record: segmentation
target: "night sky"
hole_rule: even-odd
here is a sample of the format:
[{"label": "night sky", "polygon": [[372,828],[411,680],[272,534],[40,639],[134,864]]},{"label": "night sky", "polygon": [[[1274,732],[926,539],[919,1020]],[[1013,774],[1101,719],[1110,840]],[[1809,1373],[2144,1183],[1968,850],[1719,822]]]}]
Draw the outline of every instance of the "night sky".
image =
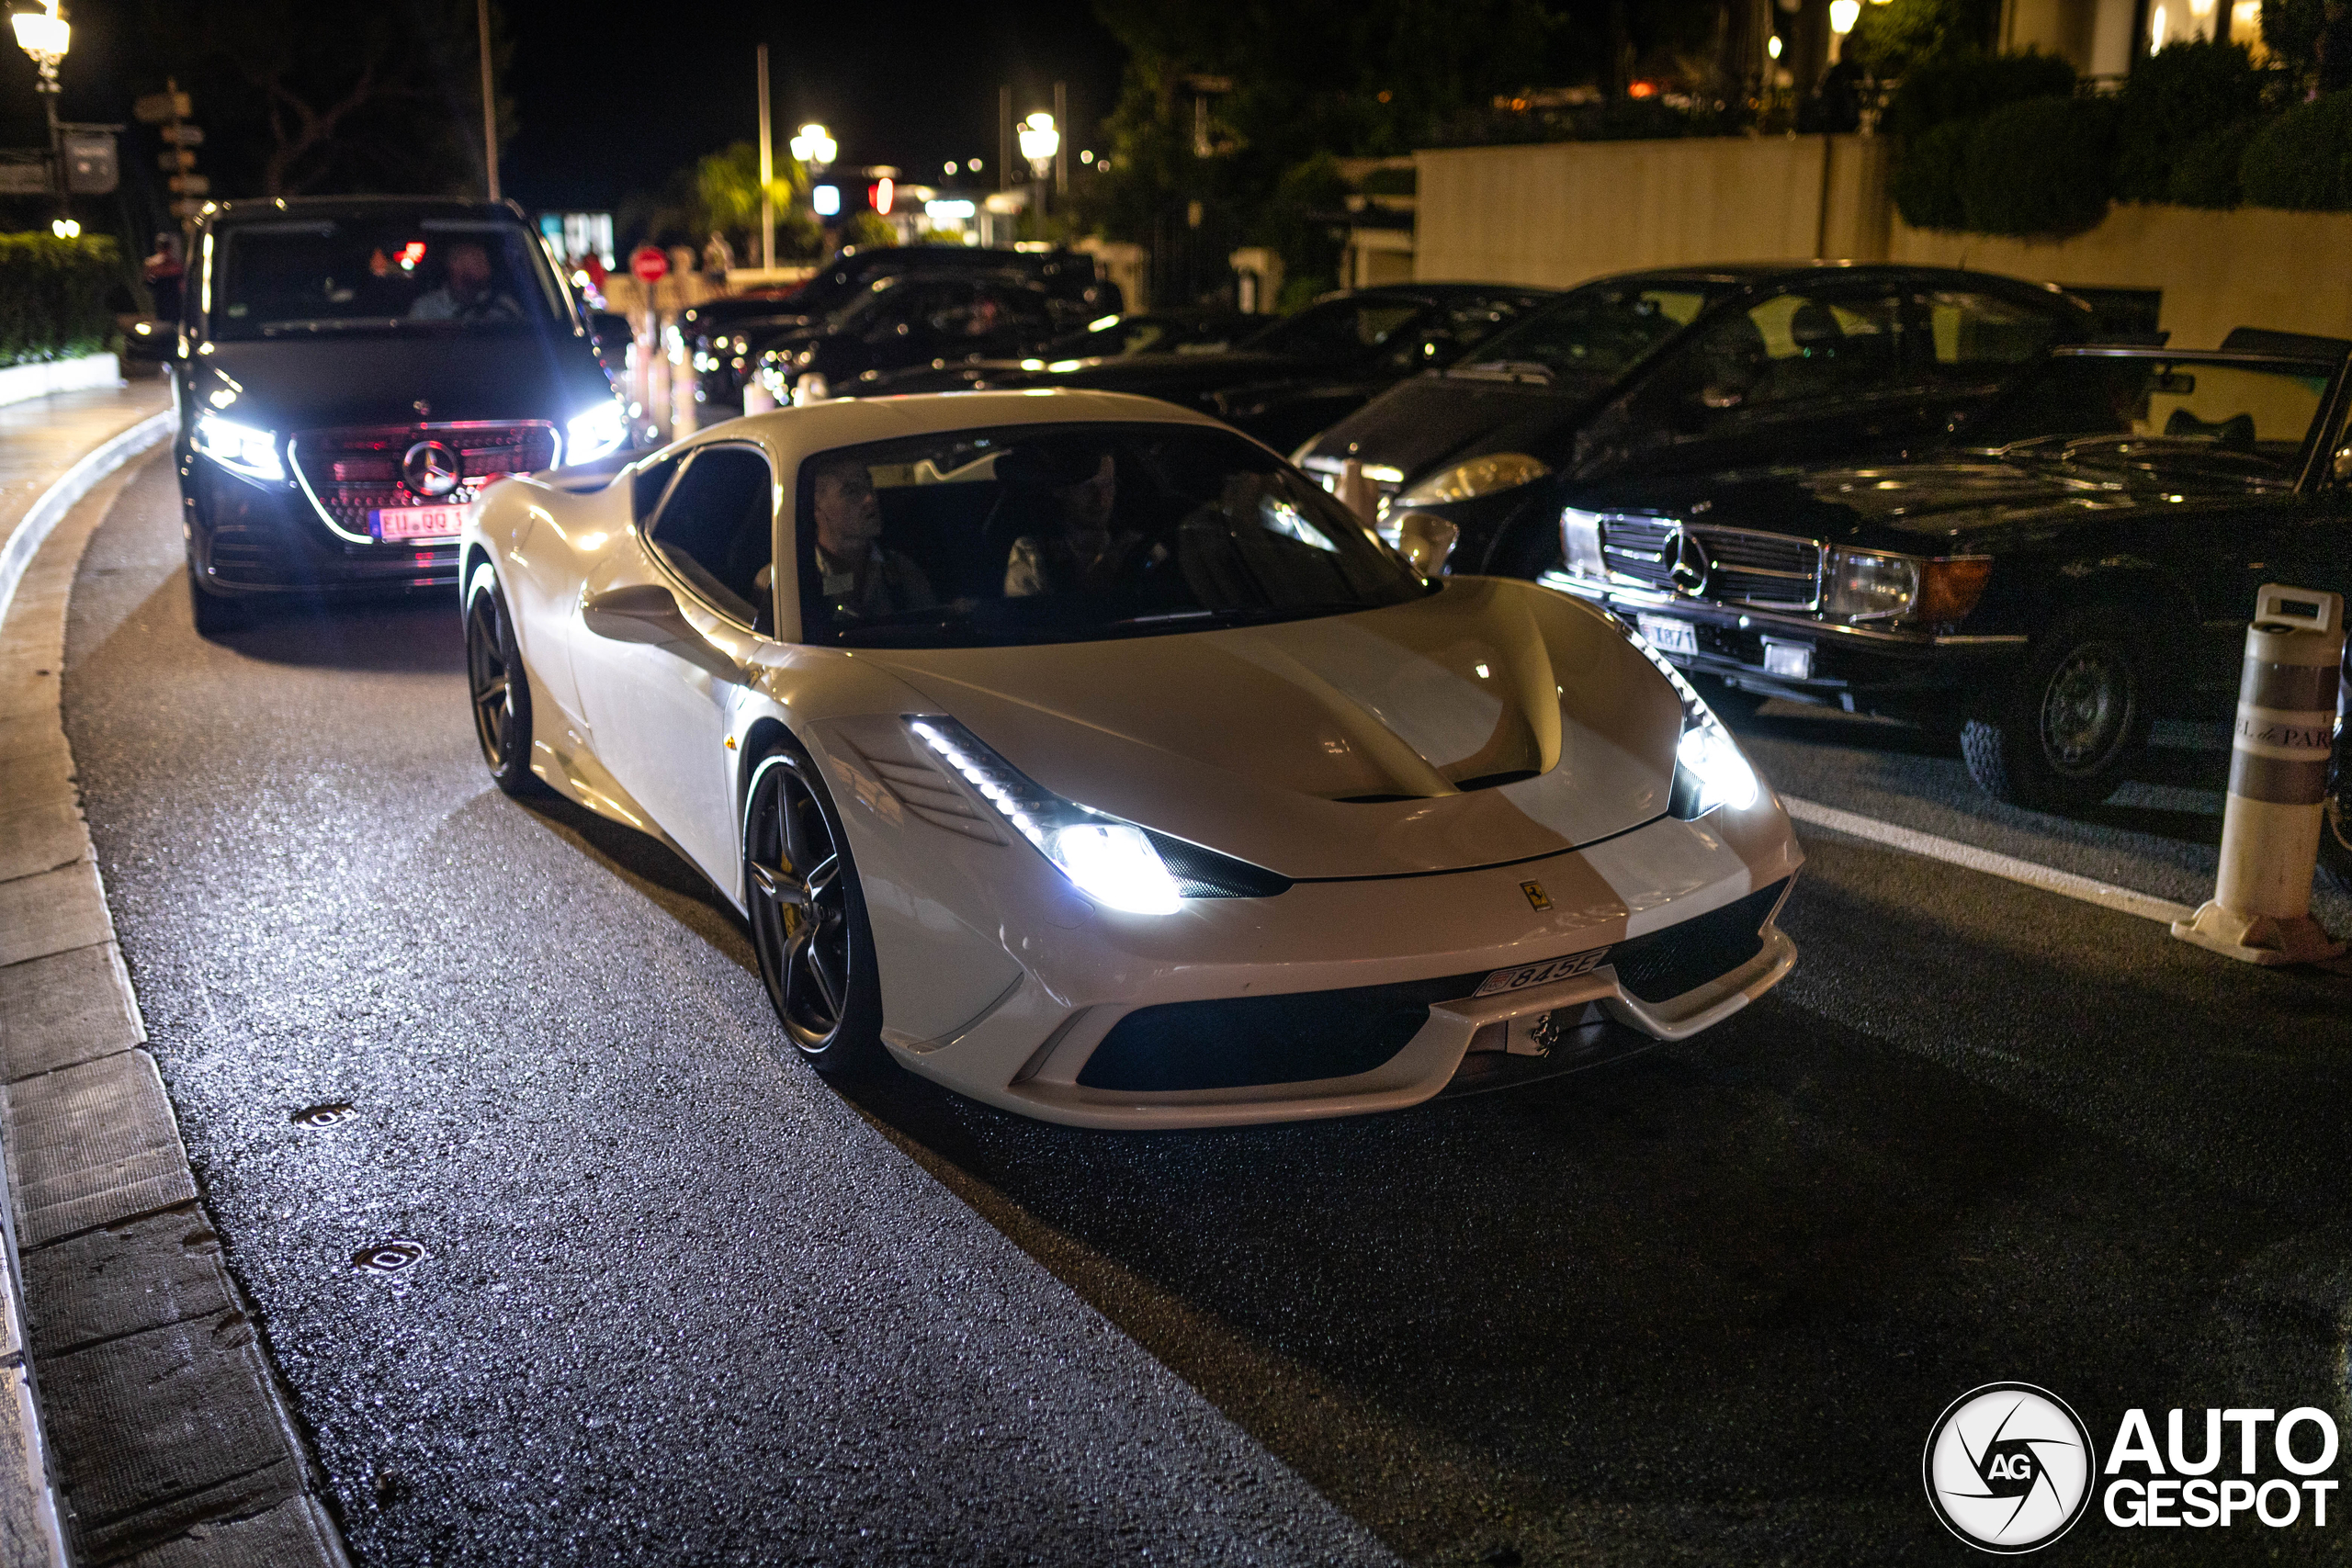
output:
[{"label": "night sky", "polygon": [[[955,7],[873,3],[692,6],[498,0],[514,43],[508,83],[520,125],[501,163],[507,193],[532,209],[611,209],[630,190],[653,191],[670,172],[735,141],[757,138],[755,44],[771,45],[777,157],[799,122],[821,119],[840,142],[839,166],[895,164],[909,179],[938,184],[945,159],[986,159],[985,185],[995,186],[997,86],[1012,85],[1016,117],[1050,106],[1053,82],[1069,83],[1072,151],[1086,145],[1114,102],[1125,53],[1097,20],[1090,0],[982,0]],[[67,0],[75,42],[63,72],[62,114],[71,120],[128,121],[131,97],[157,87],[124,46],[130,0]],[[31,146],[45,141],[31,65],[8,39],[0,49],[0,144]]]},{"label": "night sky", "polygon": [[531,208],[609,208],[627,189],[653,187],[669,171],[736,140],[756,140],[756,43],[770,44],[778,158],[794,128],[808,118],[825,122],[840,144],[839,165],[898,164],[907,179],[938,184],[945,159],[984,158],[986,185],[995,185],[997,86],[1012,85],[1015,118],[1050,106],[1053,82],[1068,82],[1074,152],[1114,105],[1125,53],[1096,19],[1090,0],[984,0],[954,7],[882,4],[707,6],[666,14],[685,18],[684,27],[662,24],[664,7],[582,6],[549,0],[501,0],[516,40],[510,82],[521,127],[503,164],[509,192]]}]

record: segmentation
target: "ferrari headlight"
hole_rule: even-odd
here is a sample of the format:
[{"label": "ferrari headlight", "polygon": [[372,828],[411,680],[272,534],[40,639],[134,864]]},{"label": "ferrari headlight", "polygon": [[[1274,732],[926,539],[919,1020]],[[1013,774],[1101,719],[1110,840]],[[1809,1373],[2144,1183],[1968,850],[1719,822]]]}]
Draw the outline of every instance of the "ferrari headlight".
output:
[{"label": "ferrari headlight", "polygon": [[235,473],[261,481],[283,481],[287,476],[274,433],[226,419],[208,411],[198,415],[191,441],[196,450]]},{"label": "ferrari headlight", "polygon": [[1139,914],[1169,914],[1182,908],[1181,893],[1148,834],[1140,827],[1058,796],[1030,780],[952,718],[911,716],[907,721],[912,733],[967,781],[1003,819],[1050,860],[1081,892],[1108,908]]},{"label": "ferrari headlight", "polygon": [[1723,805],[1739,810],[1754,806],[1761,792],[1760,782],[1736,743],[1680,671],[1638,634],[1628,631],[1629,639],[1669,682],[1682,702],[1683,716],[1669,800],[1669,813],[1679,819],[1692,820]]},{"label": "ferrari headlight", "polygon": [[605,401],[572,417],[567,422],[564,457],[568,464],[585,463],[618,448],[628,439],[627,417],[617,401]]},{"label": "ferrari headlight", "polygon": [[1437,472],[1397,497],[1395,503],[1398,508],[1458,502],[1529,483],[1549,475],[1551,468],[1533,457],[1518,453],[1498,453],[1473,457]]}]

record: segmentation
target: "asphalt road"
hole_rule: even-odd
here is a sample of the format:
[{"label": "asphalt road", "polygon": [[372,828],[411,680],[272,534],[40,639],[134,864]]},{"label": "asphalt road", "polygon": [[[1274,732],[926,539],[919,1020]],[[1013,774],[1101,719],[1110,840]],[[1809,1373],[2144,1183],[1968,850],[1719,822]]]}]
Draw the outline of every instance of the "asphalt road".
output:
[{"label": "asphalt road", "polygon": [[[2016,1378],[2057,1389],[2106,1440],[2126,1406],[2346,1404],[2352,979],[2250,972],[2175,942],[2154,923],[1821,833],[1786,919],[1805,957],[1782,988],[1712,1034],[1591,1075],[1382,1118],[1233,1133],[1104,1136],[1028,1122],[898,1078],[846,1097],[784,1055],[741,927],[666,851],[562,805],[522,807],[490,788],[468,730],[457,615],[442,604],[281,616],[213,644],[189,627],[168,468],[132,483],[82,564],[69,634],[66,716],[121,938],[196,1167],[362,1562],[811,1562],[1871,1563],[1967,1560],[1923,1505],[1919,1449],[1937,1413],[1975,1383]],[[2194,902],[2218,828],[2217,773],[2193,731],[2147,790],[2080,822],[1984,810],[1909,732],[1768,714],[1747,728],[1767,771],[1794,793]],[[2127,1533],[2091,1519],[2062,1545],[2079,1562],[2328,1558],[2344,1529]],[[416,1241],[428,1256],[389,1279],[354,1268],[354,1252],[386,1238]],[[347,1101],[355,1115],[311,1130],[294,1112]]]}]

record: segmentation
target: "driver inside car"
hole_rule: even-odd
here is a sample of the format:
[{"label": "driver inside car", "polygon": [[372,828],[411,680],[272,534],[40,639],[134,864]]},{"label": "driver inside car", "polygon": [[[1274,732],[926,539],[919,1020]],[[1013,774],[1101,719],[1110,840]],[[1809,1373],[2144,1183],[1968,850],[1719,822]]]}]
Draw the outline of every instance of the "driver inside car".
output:
[{"label": "driver inside car", "polygon": [[1144,536],[1120,525],[1117,516],[1117,465],[1112,454],[1098,448],[1069,448],[1039,445],[1011,452],[998,464],[997,474],[1009,489],[1038,496],[1038,511],[1051,525],[1016,537],[1008,557],[1002,592],[1009,598],[1100,590],[1122,582],[1136,565],[1155,565],[1167,558],[1166,546],[1157,545],[1143,552]]},{"label": "driver inside car", "polygon": [[816,564],[821,578],[821,597],[837,616],[865,619],[931,608],[937,603],[932,588],[921,568],[905,553],[884,548],[880,543],[883,525],[881,505],[865,466],[854,460],[839,460],[818,467],[812,483]]}]

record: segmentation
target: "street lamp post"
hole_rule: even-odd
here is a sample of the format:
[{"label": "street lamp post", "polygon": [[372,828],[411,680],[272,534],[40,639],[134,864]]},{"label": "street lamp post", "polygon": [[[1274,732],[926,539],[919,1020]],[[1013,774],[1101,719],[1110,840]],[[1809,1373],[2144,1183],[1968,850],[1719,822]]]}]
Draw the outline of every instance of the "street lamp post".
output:
[{"label": "street lamp post", "polygon": [[1039,193],[1039,212],[1041,219],[1046,209],[1048,176],[1053,168],[1061,140],[1052,114],[1040,111],[1029,115],[1019,130],[1017,135],[1022,154],[1030,164]]},{"label": "street lamp post", "polygon": [[11,19],[17,41],[35,62],[39,73],[37,89],[43,97],[51,140],[52,185],[58,200],[59,219],[52,228],[62,236],[71,223],[68,209],[64,159],[57,104],[60,92],[59,65],[69,51],[71,28],[62,15],[60,0],[45,0],[45,10],[15,14]]}]

